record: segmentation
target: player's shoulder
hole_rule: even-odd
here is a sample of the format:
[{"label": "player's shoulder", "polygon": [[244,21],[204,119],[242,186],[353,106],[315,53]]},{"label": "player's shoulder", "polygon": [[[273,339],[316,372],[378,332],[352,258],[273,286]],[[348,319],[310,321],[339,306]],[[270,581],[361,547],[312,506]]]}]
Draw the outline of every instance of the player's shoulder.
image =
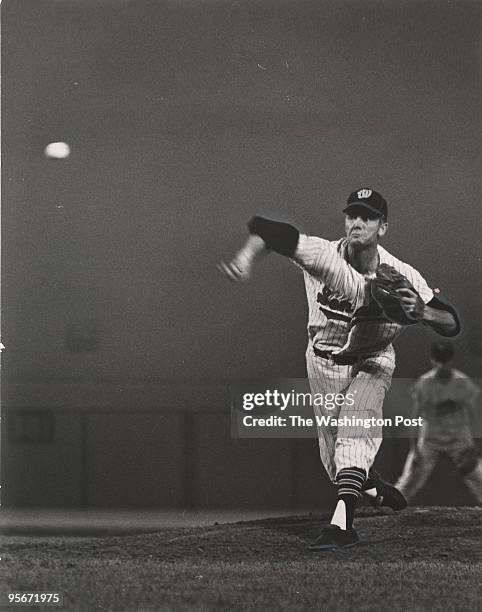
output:
[{"label": "player's shoulder", "polygon": [[475,389],[480,389],[474,382],[470,376],[459,370],[453,368],[453,372],[454,380],[456,381],[464,387],[470,389],[468,390]]},{"label": "player's shoulder", "polygon": [[332,248],[336,250],[341,251],[345,249],[347,242],[345,238],[340,238],[333,240],[329,240],[318,236],[308,235],[304,235],[305,238],[313,242],[315,246],[319,247],[323,246],[325,249],[328,245],[328,248]]},{"label": "player's shoulder", "polygon": [[470,377],[466,374],[463,372],[459,370],[454,368],[452,371],[453,375],[455,379],[459,379],[470,380]]},{"label": "player's shoulder", "polygon": [[419,293],[425,303],[430,302],[434,296],[432,289],[428,286],[427,282],[420,272],[410,264],[399,259],[391,254],[382,246],[378,245],[378,250],[380,262],[391,266],[408,279]]},{"label": "player's shoulder", "polygon": [[405,275],[409,274],[420,274],[418,270],[414,267],[408,263],[403,261],[396,257],[379,244],[378,246],[378,250],[380,261],[380,263],[388,264],[394,268],[399,272]]},{"label": "player's shoulder", "polygon": [[[332,249],[333,252],[337,252],[343,256],[345,255],[346,245],[346,239],[341,238],[334,240],[319,239],[324,241],[324,247],[326,250],[327,244],[329,249]],[[307,270],[303,270],[304,278],[306,284],[311,286],[318,287],[325,285],[320,279],[311,275]]]},{"label": "player's shoulder", "polygon": [[414,387],[421,388],[425,386],[430,385],[433,380],[434,380],[436,371],[435,369],[431,369],[418,377],[414,384]]},{"label": "player's shoulder", "polygon": [[413,398],[418,400],[422,399],[425,394],[429,392],[433,379],[434,370],[430,370],[420,376],[414,381],[410,387],[410,391]]},{"label": "player's shoulder", "polygon": [[419,377],[417,380],[418,381],[422,381],[434,379],[436,372],[435,368],[429,370],[420,376]]}]

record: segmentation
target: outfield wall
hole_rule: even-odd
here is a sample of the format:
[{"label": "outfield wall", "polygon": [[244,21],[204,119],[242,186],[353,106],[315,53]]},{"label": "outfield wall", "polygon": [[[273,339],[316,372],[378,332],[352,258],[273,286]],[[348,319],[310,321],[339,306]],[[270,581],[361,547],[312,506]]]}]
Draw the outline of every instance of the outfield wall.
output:
[{"label": "outfield wall", "polygon": [[[316,440],[310,439],[232,439],[230,428],[230,395],[228,384],[204,384],[103,381],[92,382],[46,381],[8,383],[4,393],[2,437],[2,502],[5,507],[120,508],[236,508],[245,509],[278,508],[326,508],[333,500],[334,491],[319,462]],[[448,461],[438,467],[418,502],[428,504],[471,504],[472,500]],[[389,439],[384,442],[375,463],[385,476],[394,479],[401,471],[408,444],[405,439]],[[400,393],[388,396],[387,402],[400,401]]]}]

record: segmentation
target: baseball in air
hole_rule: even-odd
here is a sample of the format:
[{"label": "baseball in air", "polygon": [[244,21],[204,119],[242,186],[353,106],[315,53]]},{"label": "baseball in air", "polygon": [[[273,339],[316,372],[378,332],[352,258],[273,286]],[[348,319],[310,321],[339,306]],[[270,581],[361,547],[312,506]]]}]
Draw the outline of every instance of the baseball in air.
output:
[{"label": "baseball in air", "polygon": [[64,142],[52,142],[47,145],[44,151],[45,155],[49,158],[54,159],[63,159],[67,158],[70,154],[70,148],[68,144]]}]

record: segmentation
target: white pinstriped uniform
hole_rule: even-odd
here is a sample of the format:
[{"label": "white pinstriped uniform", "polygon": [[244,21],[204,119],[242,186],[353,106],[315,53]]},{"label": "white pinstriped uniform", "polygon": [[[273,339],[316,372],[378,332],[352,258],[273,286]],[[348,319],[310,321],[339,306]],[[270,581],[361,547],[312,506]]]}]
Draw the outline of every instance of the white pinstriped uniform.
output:
[{"label": "white pinstriped uniform", "polygon": [[[384,318],[380,308],[370,297],[368,278],[357,271],[346,261],[347,243],[345,238],[333,242],[301,234],[293,260],[303,269],[309,310],[308,333],[309,340],[306,353],[307,369],[312,393],[353,393],[356,399],[353,406],[344,405],[331,410],[316,405],[317,414],[334,417],[381,418],[385,394],[390,385],[395,363],[395,353],[391,343],[403,328]],[[333,482],[340,469],[358,467],[368,471],[372,465],[382,440],[381,428],[365,428],[355,426],[342,428],[318,427],[321,461]],[[411,282],[426,304],[433,298],[433,293],[418,271],[394,257],[378,245],[379,262],[391,265]],[[320,357],[314,354],[314,347],[319,350],[339,355],[356,353],[365,357],[350,365],[337,365],[332,357]]]},{"label": "white pinstriped uniform", "polygon": [[[412,499],[424,485],[442,454],[448,455],[457,466],[464,452],[474,446],[470,424],[469,413],[480,390],[463,372],[453,369],[451,379],[441,379],[436,376],[436,370],[432,369],[417,380],[412,389],[412,398],[416,406],[417,414],[423,417],[424,423],[418,437],[416,451],[411,451],[408,456],[397,486],[408,499]],[[474,469],[463,476],[464,480],[480,505],[482,501],[482,464],[480,458]]]}]

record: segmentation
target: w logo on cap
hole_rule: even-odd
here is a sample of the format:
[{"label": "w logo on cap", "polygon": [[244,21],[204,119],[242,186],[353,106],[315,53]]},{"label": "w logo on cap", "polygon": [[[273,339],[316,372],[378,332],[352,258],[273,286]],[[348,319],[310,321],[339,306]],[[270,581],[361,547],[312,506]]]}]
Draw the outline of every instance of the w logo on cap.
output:
[{"label": "w logo on cap", "polygon": [[385,222],[387,218],[387,201],[377,192],[368,188],[362,188],[351,193],[347,201],[347,205],[342,211],[346,213],[348,209],[355,206],[363,206],[372,212],[384,217]]}]

